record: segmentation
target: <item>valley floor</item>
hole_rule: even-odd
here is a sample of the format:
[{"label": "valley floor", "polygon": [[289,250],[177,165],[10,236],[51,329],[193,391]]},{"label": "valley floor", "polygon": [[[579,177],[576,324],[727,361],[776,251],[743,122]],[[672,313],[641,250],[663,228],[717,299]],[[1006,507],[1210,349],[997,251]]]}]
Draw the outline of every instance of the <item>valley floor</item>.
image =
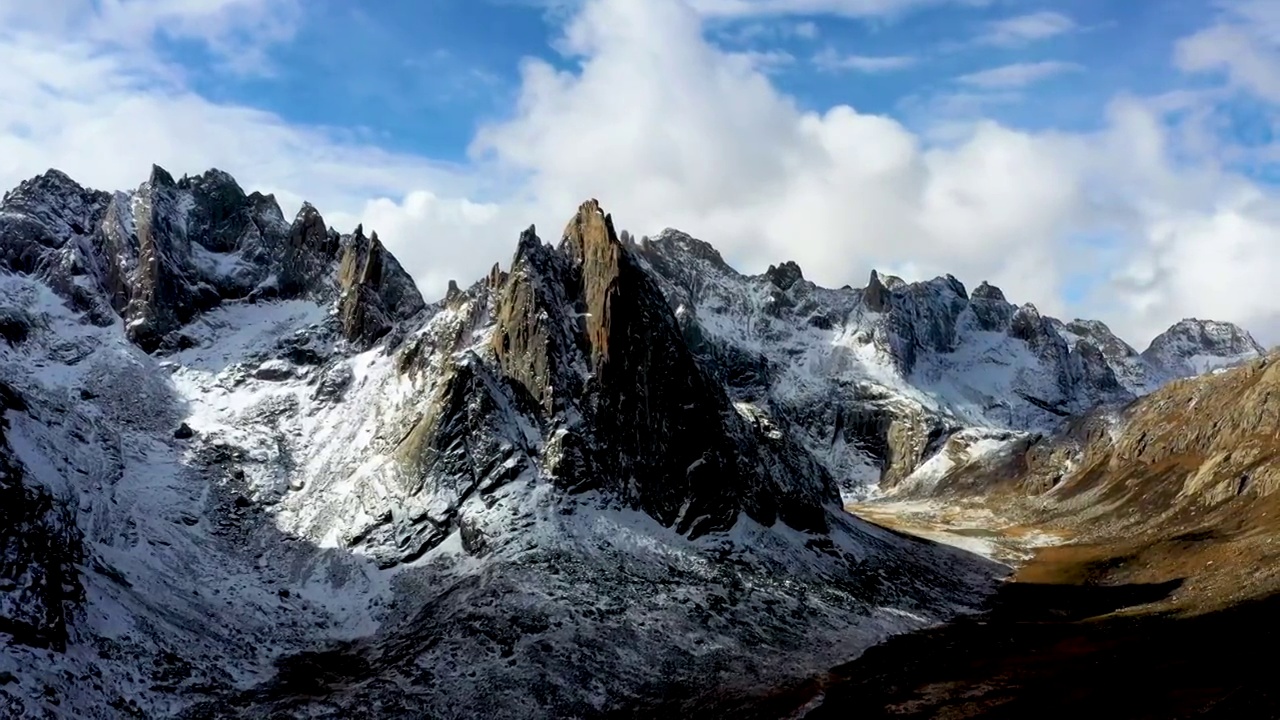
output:
[{"label": "valley floor", "polygon": [[[1219,718],[1280,718],[1280,688],[1274,681],[1274,649],[1280,638],[1280,594],[1254,582],[1273,562],[1271,537],[1224,538],[1180,537],[1162,543],[1080,542],[1015,523],[977,507],[954,509],[926,503],[871,503],[852,506],[851,511],[886,527],[963,547],[1013,564],[1018,569],[981,615],[920,632],[894,637],[815,682],[796,703],[806,708],[795,716],[813,720],[828,718]],[[1219,565],[1235,565],[1236,585],[1215,580],[1213,557]],[[1262,565],[1254,572],[1240,564],[1247,560]]]}]

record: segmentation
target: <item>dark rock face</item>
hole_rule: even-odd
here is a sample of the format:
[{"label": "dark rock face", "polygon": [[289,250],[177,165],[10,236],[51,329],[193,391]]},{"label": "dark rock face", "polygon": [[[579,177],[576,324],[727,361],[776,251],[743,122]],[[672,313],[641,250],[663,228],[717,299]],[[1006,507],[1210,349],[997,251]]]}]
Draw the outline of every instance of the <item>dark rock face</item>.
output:
[{"label": "dark rock face", "polygon": [[876,312],[883,312],[890,306],[891,292],[885,287],[876,271],[872,270],[868,284],[863,293],[863,301],[869,310]]},{"label": "dark rock face", "polygon": [[18,392],[0,380],[0,632],[9,633],[17,643],[62,650],[66,647],[70,618],[84,598],[78,570],[84,559],[81,536],[75,520],[75,510],[42,485],[27,483],[22,465],[16,458],[6,436],[9,429],[8,413],[25,411],[25,403]]},{"label": "dark rock face", "polygon": [[1000,289],[983,281],[973,292],[969,306],[978,327],[984,331],[1005,332],[1009,329],[1014,310],[1013,306],[1007,302],[1003,293]]},{"label": "dark rock face", "polygon": [[187,230],[191,239],[212,252],[219,253],[234,252],[242,243],[242,239],[254,222],[253,204],[231,175],[219,170],[212,169],[201,175],[179,181],[179,187],[190,190],[195,203],[188,215]]},{"label": "dark rock face", "polygon": [[26,340],[30,331],[30,321],[24,314],[13,308],[0,308],[0,338],[7,342],[11,346],[20,344]]},{"label": "dark rock face", "polygon": [[139,194],[140,200],[135,214],[137,249],[137,266],[130,280],[130,298],[122,313],[130,339],[149,353],[158,349],[165,336],[190,321],[195,315],[218,305],[222,300],[216,289],[189,273],[191,245],[184,228],[174,221],[178,214],[177,186],[172,177],[157,166]]},{"label": "dark rock face", "polygon": [[584,204],[568,225],[557,251],[541,244],[530,228],[521,238],[511,272],[499,295],[494,349],[505,374],[528,394],[555,440],[548,472],[564,486],[579,490],[598,488],[683,533],[695,535],[732,526],[739,510],[768,525],[778,518],[796,527],[815,529],[824,526],[822,504],[836,501],[833,486],[814,461],[783,442],[772,443],[734,409],[723,389],[700,367],[660,289],[634,256],[635,250],[619,242],[610,219],[593,200]]}]

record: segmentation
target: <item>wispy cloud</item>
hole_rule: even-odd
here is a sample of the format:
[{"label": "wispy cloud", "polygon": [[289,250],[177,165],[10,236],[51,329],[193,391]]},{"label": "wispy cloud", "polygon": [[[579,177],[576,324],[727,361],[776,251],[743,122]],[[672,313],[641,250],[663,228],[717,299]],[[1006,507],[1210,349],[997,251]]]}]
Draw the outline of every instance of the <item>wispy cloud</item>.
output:
[{"label": "wispy cloud", "polygon": [[1175,49],[1175,64],[1181,71],[1195,73],[1219,72],[1225,75],[1232,86],[1248,91],[1269,102],[1280,103],[1280,7],[1273,2],[1256,0],[1238,0],[1222,3],[1223,12],[1215,24],[1179,41]]},{"label": "wispy cloud", "polygon": [[813,56],[812,62],[818,69],[828,72],[857,72],[870,74],[897,71],[913,66],[918,62],[918,58],[911,56],[870,56],[851,54],[842,54],[832,48],[827,48]]},{"label": "wispy cloud", "polygon": [[827,15],[854,18],[870,18],[895,16],[930,6],[948,5],[971,6],[985,6],[991,4],[992,0],[691,0],[690,4],[701,16],[729,18],[800,16]]},{"label": "wispy cloud", "polygon": [[977,38],[976,44],[1005,47],[1018,47],[1075,31],[1080,28],[1073,19],[1061,13],[1050,11],[1042,11],[1008,18],[990,23],[983,34]]},{"label": "wispy cloud", "polygon": [[768,50],[766,51],[749,51],[730,53],[734,57],[743,59],[758,71],[766,73],[776,73],[787,67],[795,64],[796,58],[788,52],[777,50]]},{"label": "wispy cloud", "polygon": [[1044,61],[1040,62],[1016,63],[988,69],[961,76],[956,80],[961,84],[986,89],[1007,89],[1022,88],[1061,74],[1083,70],[1083,66],[1075,63],[1059,61]]},{"label": "wispy cloud", "polygon": [[765,41],[806,40],[816,39],[820,33],[817,23],[811,21],[789,22],[775,22],[754,21],[743,24],[735,23],[715,33],[721,39],[735,44],[744,45]]}]

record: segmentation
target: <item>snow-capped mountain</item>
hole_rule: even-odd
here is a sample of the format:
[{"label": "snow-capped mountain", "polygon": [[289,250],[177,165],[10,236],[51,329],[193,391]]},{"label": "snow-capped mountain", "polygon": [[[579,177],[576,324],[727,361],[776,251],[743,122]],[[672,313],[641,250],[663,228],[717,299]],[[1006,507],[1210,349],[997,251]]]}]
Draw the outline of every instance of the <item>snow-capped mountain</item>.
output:
[{"label": "snow-capped mountain", "polygon": [[1156,337],[1141,357],[1156,367],[1164,368],[1169,376],[1190,376],[1237,365],[1265,354],[1265,350],[1246,332],[1237,326],[1230,323],[1195,319],[1183,319]]},{"label": "snow-capped mountain", "polygon": [[87,191],[56,170],[22,184],[0,202],[0,634],[0,715],[81,717],[589,717],[625,711],[644,716],[745,707],[852,657],[885,636],[972,610],[1002,571],[964,553],[886,532],[842,512],[841,495],[904,479],[949,437],[992,438],[1045,429],[1099,402],[1123,402],[1214,357],[1229,361],[1249,350],[1218,330],[1214,342],[1166,342],[1140,356],[1098,323],[1059,323],[983,284],[970,295],[954,277],[912,284],[874,274],[867,288],[819,289],[788,262],[756,278],[735,273],[709,245],[672,230],[635,242],[591,201],[578,209],[554,248],[525,230],[509,267],[429,304],[375,234],[335,232],[309,204],[289,223],[272,197],[246,193],[224,172],[177,180],[158,167],[134,192]]},{"label": "snow-capped mountain", "polygon": [[1227,322],[1183,321],[1158,338],[1141,355],[1099,321],[1077,320],[1066,323],[1040,314],[1033,304],[1012,305],[999,289],[984,282],[970,293],[952,276],[912,284],[873,272],[865,288],[826,289],[807,281],[794,262],[772,267],[763,276],[744,276],[727,265],[712,246],[672,229],[638,242],[636,252],[660,282],[694,352],[719,375],[735,400],[768,408],[778,422],[788,424],[831,471],[847,494],[855,496],[901,481],[961,428],[973,436],[1005,437],[1011,432],[1049,432],[1068,418],[1100,404],[1126,403],[1174,379],[1258,357],[1263,350],[1246,332]]}]

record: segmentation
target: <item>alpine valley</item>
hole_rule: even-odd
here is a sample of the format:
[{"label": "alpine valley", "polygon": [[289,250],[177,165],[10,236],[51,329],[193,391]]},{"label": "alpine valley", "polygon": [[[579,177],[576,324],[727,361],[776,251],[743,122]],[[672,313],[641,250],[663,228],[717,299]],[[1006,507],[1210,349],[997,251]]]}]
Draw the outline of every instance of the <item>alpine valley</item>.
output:
[{"label": "alpine valley", "polygon": [[[1280,375],[1248,332],[1225,322],[1182,320],[1139,353],[1096,320],[1057,321],[983,283],[970,290],[952,276],[914,283],[872,272],[866,287],[821,288],[788,261],[755,276],[734,271],[710,244],[673,229],[638,240],[616,228],[594,199],[583,204],[550,244],[528,227],[506,266],[429,302],[373,231],[336,232],[310,204],[289,221],[271,195],[248,193],[220,170],[177,180],[158,166],[135,191],[96,192],[53,169],[5,194],[0,212],[0,716],[18,718],[397,718],[824,717],[935,714],[942,704],[1010,717],[1044,716],[1053,688],[963,661],[961,649],[1017,667],[1018,648],[989,641],[1011,587],[1178,588],[1054,616],[1059,625],[1144,605],[1202,617],[1265,596],[1275,585]],[[987,518],[999,553],[966,541],[945,514]],[[1257,698],[1247,672],[1221,684],[1231,703]],[[1124,647],[1163,648],[1145,634]],[[1060,648],[1048,677],[1073,660]]]}]

